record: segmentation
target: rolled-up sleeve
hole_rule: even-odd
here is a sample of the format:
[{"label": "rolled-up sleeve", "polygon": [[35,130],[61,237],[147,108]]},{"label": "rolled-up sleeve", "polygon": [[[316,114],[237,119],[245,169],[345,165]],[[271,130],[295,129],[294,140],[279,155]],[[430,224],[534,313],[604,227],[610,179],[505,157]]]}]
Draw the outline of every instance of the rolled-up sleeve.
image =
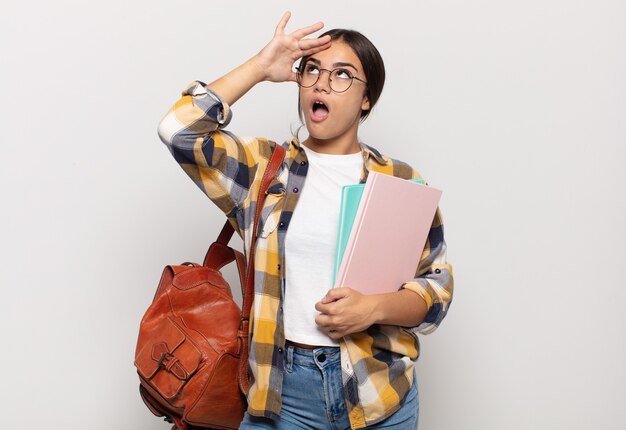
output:
[{"label": "rolled-up sleeve", "polygon": [[[182,92],[182,96],[169,110],[160,122],[158,128],[158,134],[182,169],[207,196],[228,216],[232,216],[244,203],[247,198],[257,170],[260,150],[266,159],[270,141],[255,138],[243,139],[223,129],[230,121],[232,116],[230,108],[219,96],[200,81],[194,81]],[[264,142],[263,149],[258,148]]]},{"label": "rolled-up sleeve", "polygon": [[227,126],[232,117],[229,106],[214,92],[206,88],[205,84],[200,81],[194,81],[182,92],[182,96],[166,114],[159,124],[158,134],[163,143],[169,147],[177,150],[192,149],[199,137],[207,136],[218,129]]}]

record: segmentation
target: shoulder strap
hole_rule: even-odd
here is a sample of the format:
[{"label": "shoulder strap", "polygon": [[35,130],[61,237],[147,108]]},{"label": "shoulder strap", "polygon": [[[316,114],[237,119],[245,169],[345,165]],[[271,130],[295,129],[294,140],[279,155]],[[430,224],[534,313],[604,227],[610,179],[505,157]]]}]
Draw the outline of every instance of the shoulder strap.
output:
[{"label": "shoulder strap", "polygon": [[219,271],[226,264],[236,260],[241,285],[243,301],[242,305],[240,322],[238,332],[238,339],[240,355],[238,376],[240,389],[246,396],[249,391],[248,356],[249,341],[248,337],[250,312],[254,298],[254,259],[258,225],[265,198],[271,182],[277,175],[283,161],[286,151],[281,145],[275,144],[272,154],[261,180],[256,206],[252,237],[247,267],[245,259],[242,253],[232,248],[228,244],[234,233],[234,228],[230,221],[226,221],[217,239],[209,248],[205,257],[203,265]]},{"label": "shoulder strap", "polygon": [[261,213],[266,195],[271,182],[276,176],[284,159],[285,149],[277,143],[273,152],[260,184],[259,194],[257,199],[255,216],[247,270],[246,289],[243,298],[242,315],[242,319],[248,319],[254,294],[254,263],[255,247],[257,236],[257,231]]},{"label": "shoulder strap", "polygon": [[241,351],[239,366],[239,383],[241,391],[247,395],[249,388],[248,365],[249,337],[248,339],[250,312],[254,297],[254,265],[255,247],[257,236],[257,232],[260,216],[264,201],[271,181],[276,177],[284,158],[286,150],[278,144],[276,144],[268,165],[261,181],[256,207],[252,238],[249,254],[246,281],[246,285],[243,295],[242,313],[239,327],[238,338],[240,339]]},{"label": "shoulder strap", "polygon": [[[240,252],[229,247],[228,245],[234,233],[234,227],[230,221],[226,221],[216,240],[211,246],[205,256],[203,266],[212,267],[217,270],[236,259],[239,267],[243,256]],[[257,234],[257,228],[262,208],[270,183],[276,176],[282,163],[286,151],[281,145],[276,144],[261,181],[256,207],[255,217],[253,225],[253,232],[250,256],[253,257]],[[245,271],[240,267],[240,276],[242,292],[242,297],[245,297],[245,290],[248,283]],[[253,261],[250,257],[249,261]]]}]

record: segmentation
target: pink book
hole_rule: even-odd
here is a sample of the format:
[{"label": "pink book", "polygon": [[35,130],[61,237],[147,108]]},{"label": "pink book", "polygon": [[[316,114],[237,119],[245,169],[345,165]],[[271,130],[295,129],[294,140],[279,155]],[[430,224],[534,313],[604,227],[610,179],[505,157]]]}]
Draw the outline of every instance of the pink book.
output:
[{"label": "pink book", "polygon": [[370,171],[334,287],[349,287],[365,294],[376,294],[398,291],[402,284],[413,279],[429,233],[442,192],[428,186],[377,172]]}]

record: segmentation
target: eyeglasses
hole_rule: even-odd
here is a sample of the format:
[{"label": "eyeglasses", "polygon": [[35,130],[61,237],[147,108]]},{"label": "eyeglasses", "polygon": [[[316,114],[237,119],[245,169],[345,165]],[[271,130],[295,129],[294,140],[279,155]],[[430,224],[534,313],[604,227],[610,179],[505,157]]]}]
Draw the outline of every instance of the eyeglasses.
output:
[{"label": "eyeglasses", "polygon": [[351,72],[344,68],[338,68],[331,70],[320,68],[316,64],[307,63],[302,70],[297,70],[296,76],[298,85],[303,88],[309,88],[315,85],[318,81],[323,71],[329,72],[329,85],[332,91],[339,93],[347,91],[351,86],[355,79],[367,85],[367,82],[357,77],[353,76]]}]

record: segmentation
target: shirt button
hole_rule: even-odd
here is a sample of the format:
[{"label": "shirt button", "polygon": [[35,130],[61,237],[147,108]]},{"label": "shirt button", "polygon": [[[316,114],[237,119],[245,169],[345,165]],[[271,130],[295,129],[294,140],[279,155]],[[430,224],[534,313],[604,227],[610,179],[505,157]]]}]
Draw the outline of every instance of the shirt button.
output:
[{"label": "shirt button", "polygon": [[279,223],[279,227],[284,227],[285,226],[285,222],[282,221]]},{"label": "shirt button", "polygon": [[292,191],[295,193],[298,193],[299,191],[300,190],[296,187],[294,187]]},{"label": "shirt button", "polygon": [[442,273],[441,272],[441,270],[437,268],[436,270],[435,268],[435,273],[438,274]]},{"label": "shirt button", "polygon": [[305,166],[307,162],[305,161],[301,161],[300,164],[301,166]]}]

